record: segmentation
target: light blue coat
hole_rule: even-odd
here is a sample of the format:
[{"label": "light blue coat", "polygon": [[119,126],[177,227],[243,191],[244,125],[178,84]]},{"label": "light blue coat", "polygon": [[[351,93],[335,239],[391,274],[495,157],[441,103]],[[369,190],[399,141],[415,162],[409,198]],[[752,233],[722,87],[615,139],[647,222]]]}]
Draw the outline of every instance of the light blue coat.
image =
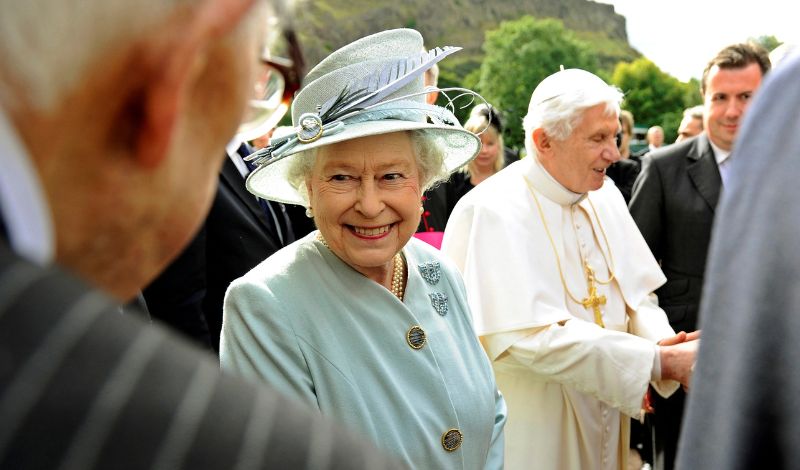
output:
[{"label": "light blue coat", "polygon": [[[316,232],[279,251],[230,286],[225,300],[221,350],[221,367],[268,383],[310,404],[373,440],[381,447],[405,460],[413,468],[470,469],[503,468],[503,428],[506,417],[506,406],[495,385],[492,370],[472,328],[463,281],[453,265],[441,258],[437,250],[413,238],[403,250],[408,266],[408,279],[403,303],[385,288],[352,269],[315,238]],[[450,429],[459,429],[464,441],[454,452],[443,449],[442,436]],[[420,349],[412,349],[407,340],[407,332],[415,325],[425,330],[426,341]],[[435,284],[422,277],[420,266],[426,263],[439,263],[441,277]],[[447,313],[438,314],[430,295],[436,293],[447,295]]]}]

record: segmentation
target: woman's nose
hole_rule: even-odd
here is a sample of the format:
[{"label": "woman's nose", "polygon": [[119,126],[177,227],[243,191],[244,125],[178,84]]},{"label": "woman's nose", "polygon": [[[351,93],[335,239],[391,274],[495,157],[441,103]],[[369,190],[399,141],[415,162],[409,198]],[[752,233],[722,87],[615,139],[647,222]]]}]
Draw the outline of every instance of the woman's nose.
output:
[{"label": "woman's nose", "polygon": [[385,205],[382,199],[380,190],[373,181],[367,181],[362,183],[359,189],[355,209],[366,217],[371,218],[375,217],[381,213],[385,206]]}]

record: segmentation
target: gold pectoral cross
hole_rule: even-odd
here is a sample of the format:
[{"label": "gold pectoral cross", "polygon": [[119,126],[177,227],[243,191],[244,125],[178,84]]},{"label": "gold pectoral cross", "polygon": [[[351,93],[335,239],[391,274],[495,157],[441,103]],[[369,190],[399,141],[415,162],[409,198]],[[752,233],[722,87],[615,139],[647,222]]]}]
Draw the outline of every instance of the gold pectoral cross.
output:
[{"label": "gold pectoral cross", "polygon": [[597,291],[593,269],[586,263],[586,268],[588,288],[588,297],[583,299],[581,303],[585,308],[592,308],[594,315],[595,323],[604,329],[604,325],[601,314],[600,306],[606,304],[606,297],[603,295],[597,295]]}]

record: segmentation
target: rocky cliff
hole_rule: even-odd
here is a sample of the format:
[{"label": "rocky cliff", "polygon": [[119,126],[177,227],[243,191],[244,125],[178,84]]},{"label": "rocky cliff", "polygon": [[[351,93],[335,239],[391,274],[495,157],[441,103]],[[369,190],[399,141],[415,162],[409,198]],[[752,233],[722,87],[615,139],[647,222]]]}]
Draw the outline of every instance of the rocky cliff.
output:
[{"label": "rocky cliff", "polygon": [[455,76],[462,77],[481,64],[484,31],[496,28],[502,21],[516,19],[526,14],[539,18],[558,18],[580,38],[586,40],[595,48],[600,65],[610,70],[619,60],[630,61],[640,55],[627,42],[625,17],[615,13],[613,6],[586,0],[403,0],[385,1],[363,0],[299,0],[296,5],[294,26],[299,35],[309,69],[332,51],[357,38],[382,30],[401,27],[410,27],[420,31],[429,45],[457,45],[466,49],[443,62],[443,68]]}]

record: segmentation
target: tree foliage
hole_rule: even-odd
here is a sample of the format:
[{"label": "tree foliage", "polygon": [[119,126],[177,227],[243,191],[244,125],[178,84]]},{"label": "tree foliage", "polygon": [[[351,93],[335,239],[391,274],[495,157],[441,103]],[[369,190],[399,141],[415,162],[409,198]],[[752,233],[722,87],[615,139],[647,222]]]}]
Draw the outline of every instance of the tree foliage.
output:
[{"label": "tree foliage", "polygon": [[773,35],[763,35],[756,38],[750,38],[749,40],[763,47],[768,51],[772,51],[783,43],[779,40]]},{"label": "tree foliage", "polygon": [[524,143],[522,120],[526,113],[531,94],[540,81],[559,70],[561,64],[566,68],[580,68],[597,73],[597,63],[589,45],[580,40],[559,21],[551,19],[538,20],[528,15],[519,19],[501,23],[497,30],[487,31],[483,49],[485,54],[476,88],[488,101],[505,115],[504,139],[507,146],[521,148]]},{"label": "tree foliage", "polygon": [[659,69],[653,62],[645,58],[641,58],[629,63],[618,63],[611,77],[611,82],[625,93],[625,100],[623,107],[633,113],[636,125],[648,126],[659,125],[664,128],[666,142],[673,142],[685,108],[699,104],[701,100],[697,80],[684,83]]}]

